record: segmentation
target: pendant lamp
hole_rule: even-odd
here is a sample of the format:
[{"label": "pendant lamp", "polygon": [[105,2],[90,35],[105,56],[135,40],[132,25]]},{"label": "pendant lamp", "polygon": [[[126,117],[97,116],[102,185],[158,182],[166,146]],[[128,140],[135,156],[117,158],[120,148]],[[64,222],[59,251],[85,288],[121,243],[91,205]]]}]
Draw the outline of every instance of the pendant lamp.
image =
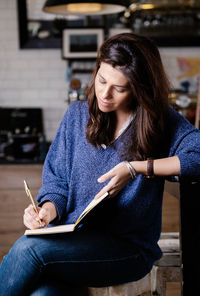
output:
[{"label": "pendant lamp", "polygon": [[123,11],[127,8],[128,8],[130,4],[130,0],[103,0],[99,1],[81,0],[47,0],[43,8],[43,11],[49,13],[64,15],[98,15],[109,14],[118,13]]}]

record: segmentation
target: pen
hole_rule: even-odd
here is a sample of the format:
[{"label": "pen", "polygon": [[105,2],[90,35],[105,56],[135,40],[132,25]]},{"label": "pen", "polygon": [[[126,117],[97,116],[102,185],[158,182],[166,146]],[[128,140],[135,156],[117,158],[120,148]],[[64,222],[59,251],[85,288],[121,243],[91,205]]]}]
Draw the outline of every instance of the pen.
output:
[{"label": "pen", "polygon": [[[25,180],[24,181],[25,191],[28,197],[29,197],[35,212],[39,215],[38,211],[32,196],[31,193],[31,192]],[[38,222],[39,222],[41,228],[43,228],[41,220],[38,218]]]}]

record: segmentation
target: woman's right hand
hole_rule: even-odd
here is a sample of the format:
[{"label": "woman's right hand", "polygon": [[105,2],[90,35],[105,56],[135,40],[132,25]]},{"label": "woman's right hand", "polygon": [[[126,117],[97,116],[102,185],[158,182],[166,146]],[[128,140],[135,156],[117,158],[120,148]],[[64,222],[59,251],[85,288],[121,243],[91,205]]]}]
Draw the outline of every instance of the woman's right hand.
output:
[{"label": "woman's right hand", "polygon": [[50,222],[56,218],[57,214],[55,206],[52,202],[47,202],[43,204],[42,207],[37,207],[38,212],[39,214],[36,213],[32,205],[29,205],[24,211],[23,221],[25,226],[30,229],[36,229],[41,227],[39,222],[39,218],[41,220],[42,224],[43,228],[44,227],[50,223]]}]

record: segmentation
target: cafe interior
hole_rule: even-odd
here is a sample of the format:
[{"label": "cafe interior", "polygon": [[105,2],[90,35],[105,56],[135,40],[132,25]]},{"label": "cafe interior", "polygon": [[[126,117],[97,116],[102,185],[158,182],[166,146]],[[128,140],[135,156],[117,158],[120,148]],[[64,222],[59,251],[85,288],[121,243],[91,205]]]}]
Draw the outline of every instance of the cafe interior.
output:
[{"label": "cafe interior", "polygon": [[[132,32],[152,38],[158,46],[165,70],[168,76],[171,86],[169,100],[172,107],[188,120],[198,129],[200,128],[200,0],[141,0],[101,1],[29,0],[0,0],[0,164],[0,262],[9,249],[19,236],[23,235],[25,228],[22,221],[23,212],[29,203],[24,188],[23,180],[26,179],[35,199],[42,182],[42,172],[44,160],[64,114],[71,103],[78,100],[85,100],[87,88],[95,63],[97,51],[102,41],[113,35],[124,32]],[[88,288],[88,295],[111,296],[157,295],[178,296],[182,295],[187,296],[199,295],[194,293],[192,287],[196,288],[199,257],[198,253],[199,239],[198,213],[199,205],[199,180],[195,180],[186,188],[177,182],[166,182],[164,196],[162,218],[162,233],[159,242],[163,252],[163,256],[160,261],[156,262],[151,273],[144,279],[138,282],[125,284],[118,287],[100,288]],[[190,208],[188,208],[187,198],[190,198]]]}]

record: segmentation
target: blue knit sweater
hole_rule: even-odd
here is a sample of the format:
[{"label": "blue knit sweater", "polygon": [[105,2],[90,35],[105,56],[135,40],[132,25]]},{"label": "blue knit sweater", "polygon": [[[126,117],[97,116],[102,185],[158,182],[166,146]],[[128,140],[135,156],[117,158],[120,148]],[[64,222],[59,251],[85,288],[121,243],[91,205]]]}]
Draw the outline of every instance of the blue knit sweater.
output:
[{"label": "blue knit sweater", "polygon": [[[85,135],[85,127],[89,117],[88,112],[88,106],[87,102],[74,102],[68,109],[62,121],[58,131],[56,137],[51,146],[45,161],[43,173],[43,185],[39,192],[38,201],[40,205],[47,200],[51,201],[55,204],[58,214],[57,223],[74,223],[86,206],[101,189],[106,183],[101,184],[97,182],[98,177],[107,172],[121,161],[118,154],[118,149],[124,137],[117,139],[115,145],[111,145],[104,149],[101,147],[97,149],[87,142]],[[156,177],[152,179],[148,179],[139,173],[137,178],[129,181],[125,188],[115,197],[104,202],[99,215],[94,216],[93,224],[112,233],[116,234],[124,239],[128,239],[132,243],[140,247],[150,266],[153,262],[161,257],[161,252],[157,244],[160,235],[161,227],[161,219],[162,201],[164,182],[164,178],[160,177]],[[181,165],[181,176],[187,176],[200,175],[200,132],[184,118],[171,108],[170,109],[168,123],[169,132],[168,135],[168,141],[169,147],[168,156],[178,155]]]}]

